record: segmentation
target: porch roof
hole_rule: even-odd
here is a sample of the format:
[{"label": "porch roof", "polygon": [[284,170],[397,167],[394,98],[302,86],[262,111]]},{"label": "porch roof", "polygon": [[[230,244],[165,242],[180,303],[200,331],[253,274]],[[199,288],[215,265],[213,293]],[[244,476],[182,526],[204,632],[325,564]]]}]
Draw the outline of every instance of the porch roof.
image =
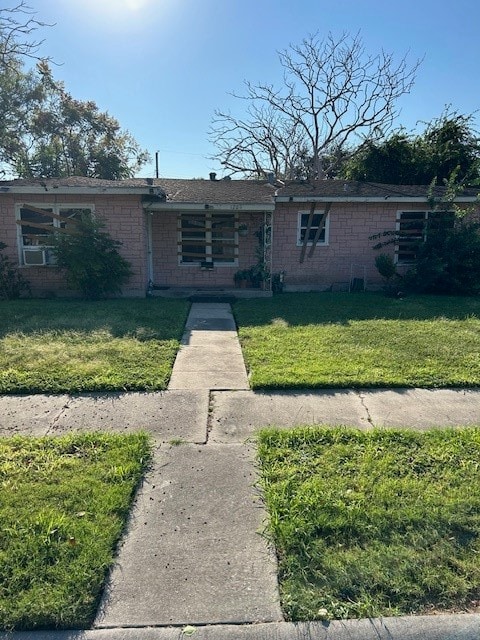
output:
[{"label": "porch roof", "polygon": [[166,202],[200,204],[238,204],[273,205],[276,187],[265,181],[241,180],[210,180],[188,179],[163,179],[154,180],[155,186],[159,185],[166,194]]}]

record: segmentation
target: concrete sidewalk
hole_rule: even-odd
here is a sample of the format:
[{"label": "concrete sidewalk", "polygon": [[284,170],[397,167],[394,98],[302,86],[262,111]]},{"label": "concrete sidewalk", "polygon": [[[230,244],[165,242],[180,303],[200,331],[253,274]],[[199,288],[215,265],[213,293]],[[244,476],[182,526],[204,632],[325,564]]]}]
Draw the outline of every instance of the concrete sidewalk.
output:
[{"label": "concrete sidewalk", "polygon": [[196,626],[193,637],[203,640],[314,638],[329,640],[362,639],[417,640],[480,640],[480,615],[407,617],[390,619],[294,624],[283,622],[279,602],[274,554],[260,534],[266,515],[255,487],[256,475],[253,446],[247,442],[260,426],[288,427],[300,424],[348,425],[366,429],[374,427],[405,426],[419,429],[480,424],[480,391],[444,390],[331,390],[314,392],[256,393],[250,390],[231,310],[229,304],[193,304],[168,391],[159,393],[86,394],[75,396],[0,396],[0,436],[16,433],[59,434],[76,429],[125,431],[147,429],[155,439],[154,463],[138,494],[125,538],[121,546],[93,630],[18,634],[0,634],[0,638],[77,640],[167,640],[185,637],[181,630],[187,624]]},{"label": "concrete sidewalk", "polygon": [[0,436],[24,433],[32,435],[58,435],[75,430],[93,430],[106,429],[120,432],[143,429],[150,432],[158,444],[171,442],[178,439],[195,444],[242,444],[260,427],[272,425],[281,428],[304,424],[344,425],[361,428],[382,427],[406,427],[419,429],[480,424],[480,390],[425,389],[369,390],[331,390],[259,393],[249,390],[193,390],[184,389],[150,393],[121,393],[68,395],[0,396]]},{"label": "concrete sidewalk", "polygon": [[6,633],[0,633],[0,640],[184,640],[189,637],[195,640],[480,640],[480,616],[472,614],[435,616],[408,616],[393,618],[353,620],[325,622],[292,623],[286,622],[249,624],[241,625],[215,625],[175,627],[114,628],[79,631],[73,630]]}]

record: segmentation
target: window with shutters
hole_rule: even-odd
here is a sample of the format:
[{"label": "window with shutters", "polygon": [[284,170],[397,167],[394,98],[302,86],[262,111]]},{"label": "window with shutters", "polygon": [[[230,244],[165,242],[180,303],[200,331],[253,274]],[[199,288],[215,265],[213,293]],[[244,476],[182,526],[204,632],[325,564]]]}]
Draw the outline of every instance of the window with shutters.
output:
[{"label": "window with shutters", "polygon": [[428,231],[445,229],[454,227],[454,212],[448,211],[397,211],[395,258],[398,264],[410,264],[415,262],[419,245],[426,240]]},{"label": "window with shutters", "polygon": [[211,212],[207,213],[181,213],[178,218],[178,255],[180,264],[193,265],[205,264],[214,265],[236,265],[238,261],[238,222],[236,214]]},{"label": "window with shutters", "polygon": [[51,249],[51,241],[52,233],[56,230],[62,230],[66,233],[73,228],[72,221],[84,213],[93,211],[93,207],[78,206],[65,204],[61,205],[44,205],[24,204],[18,206],[16,214],[18,229],[19,263],[25,266],[32,266],[55,265],[55,258]]}]

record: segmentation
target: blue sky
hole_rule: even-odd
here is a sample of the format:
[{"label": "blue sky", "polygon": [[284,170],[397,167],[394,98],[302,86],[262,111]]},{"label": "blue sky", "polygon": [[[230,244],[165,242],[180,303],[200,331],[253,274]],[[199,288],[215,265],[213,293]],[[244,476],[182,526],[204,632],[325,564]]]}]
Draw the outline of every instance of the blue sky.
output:
[{"label": "blue sky", "polygon": [[[480,106],[479,66],[480,62],[480,4],[475,0],[460,0],[448,5],[432,0],[404,0],[397,2],[374,0],[296,0],[106,0],[27,0],[39,19],[56,25],[41,32],[45,39],[41,53],[52,57],[60,66],[53,67],[55,77],[62,80],[75,98],[94,101],[118,120],[152,156],[159,150],[160,175],[164,177],[207,177],[210,170],[222,175],[220,164],[208,158],[216,152],[208,139],[208,130],[216,107],[240,113],[243,104],[228,95],[229,90],[241,92],[243,80],[276,82],[282,78],[276,52],[312,33],[340,35],[345,31],[355,34],[360,31],[367,53],[392,52],[399,60],[406,52],[411,62],[424,57],[413,91],[398,104],[402,111],[397,123],[409,129],[440,115],[447,104],[462,114],[474,113]],[[154,163],[142,169],[141,176],[154,176]]]}]

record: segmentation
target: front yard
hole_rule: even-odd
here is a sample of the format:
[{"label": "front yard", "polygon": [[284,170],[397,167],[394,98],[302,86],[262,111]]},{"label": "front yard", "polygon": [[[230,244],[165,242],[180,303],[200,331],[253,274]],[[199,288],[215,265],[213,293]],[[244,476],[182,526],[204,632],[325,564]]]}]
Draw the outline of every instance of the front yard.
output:
[{"label": "front yard", "polygon": [[167,386],[190,304],[182,300],[160,299],[122,299],[92,302],[65,300],[20,300],[0,303],[0,393],[68,393],[94,391],[162,390]]},{"label": "front yard", "polygon": [[343,387],[470,387],[480,385],[480,299],[476,297],[412,296],[402,299],[394,299],[373,293],[348,294],[336,293],[280,294],[271,299],[238,301],[233,307],[252,388],[258,389]]},{"label": "front yard", "polygon": [[[423,433],[388,429],[363,432],[351,429],[303,427],[291,430],[263,430],[258,439],[259,480],[269,514],[266,533],[277,548],[282,604],[289,620],[304,620],[380,616],[479,609],[480,603],[480,428],[434,430]],[[135,490],[150,457],[150,445],[146,435],[76,435],[60,438],[0,438],[0,627],[21,629],[87,627],[92,624],[102,587]],[[392,387],[480,386],[480,299],[415,296],[393,300],[377,294],[323,294],[282,294],[271,299],[241,300],[233,307],[253,388]],[[0,393],[70,393],[84,391],[165,390],[190,306],[184,301],[163,299],[94,301],[22,300],[0,305]]]},{"label": "front yard", "polygon": [[480,428],[452,430],[433,430],[425,433],[397,430],[358,431],[345,428],[323,428],[306,427],[285,431],[270,429],[260,432],[258,444],[260,483],[269,513],[267,535],[275,544],[279,562],[281,596],[284,613],[291,620],[360,618],[446,611],[478,610],[480,603]]},{"label": "front yard", "polygon": [[85,628],[92,624],[108,569],[114,560],[115,546],[124,528],[135,490],[148,464],[152,452],[147,434],[112,435],[98,434],[71,435],[59,438],[34,438],[20,437],[0,439],[0,629]]}]

